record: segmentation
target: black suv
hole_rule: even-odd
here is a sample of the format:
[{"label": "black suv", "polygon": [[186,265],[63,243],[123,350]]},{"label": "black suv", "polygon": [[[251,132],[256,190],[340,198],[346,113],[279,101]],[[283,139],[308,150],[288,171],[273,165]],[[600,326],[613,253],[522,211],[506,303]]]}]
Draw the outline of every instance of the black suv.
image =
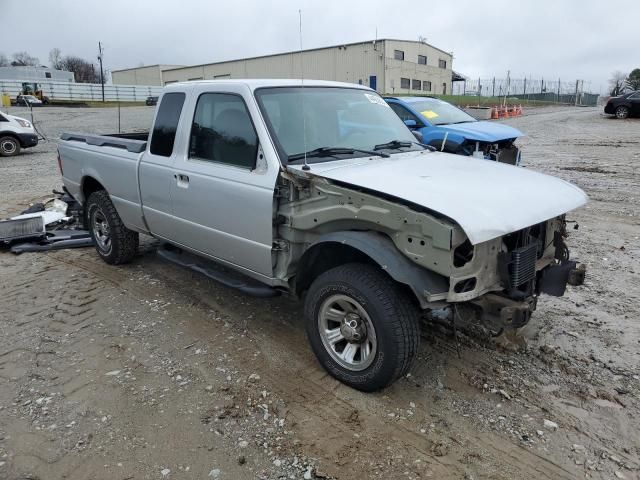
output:
[{"label": "black suv", "polygon": [[604,108],[604,113],[614,115],[618,118],[623,119],[632,116],[640,116],[640,91],[634,91],[618,96],[610,98]]}]

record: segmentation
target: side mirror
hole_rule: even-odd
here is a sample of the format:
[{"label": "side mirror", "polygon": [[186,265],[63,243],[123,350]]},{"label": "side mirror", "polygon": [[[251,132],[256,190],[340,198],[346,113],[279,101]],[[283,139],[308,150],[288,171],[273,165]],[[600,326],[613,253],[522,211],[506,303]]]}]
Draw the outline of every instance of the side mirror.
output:
[{"label": "side mirror", "polygon": [[417,130],[412,130],[412,133],[419,143],[424,143],[424,139],[422,133]]},{"label": "side mirror", "polygon": [[404,121],[405,125],[410,128],[415,128],[417,127],[417,123],[415,120],[411,119],[407,119],[405,120]]}]

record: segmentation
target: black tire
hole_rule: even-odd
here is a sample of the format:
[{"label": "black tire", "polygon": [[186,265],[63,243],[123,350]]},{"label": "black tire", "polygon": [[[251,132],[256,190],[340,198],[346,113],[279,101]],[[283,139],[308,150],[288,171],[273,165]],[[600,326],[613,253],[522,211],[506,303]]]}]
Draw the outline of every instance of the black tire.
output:
[{"label": "black tire", "polygon": [[630,112],[628,107],[621,105],[616,108],[615,113],[616,118],[620,119],[624,119],[628,118]]},{"label": "black tire", "polygon": [[0,156],[5,157],[9,157],[19,155],[21,148],[19,141],[15,137],[11,136],[4,136],[0,138]]},{"label": "black tire", "polygon": [[[420,340],[419,325],[419,308],[407,294],[389,277],[379,269],[367,264],[351,263],[334,268],[320,275],[312,284],[306,296],[304,309],[306,329],[311,346],[321,365],[336,379],[356,389],[363,391],[374,391],[384,388],[407,373],[417,352]],[[334,357],[338,352],[325,345],[326,335],[320,332],[326,328],[322,326],[321,313],[326,311],[324,306],[333,299],[347,297],[359,304],[364,310],[373,328],[377,347],[368,349],[371,353],[370,364],[363,369],[355,371],[340,364]],[[339,322],[332,321],[334,328]],[[360,360],[364,355],[361,348]],[[340,342],[349,343],[344,338]]]},{"label": "black tire", "polygon": [[130,262],[136,255],[139,243],[139,234],[126,228],[119,216],[107,192],[101,189],[91,194],[86,202],[86,222],[98,254],[108,264],[116,265]]}]

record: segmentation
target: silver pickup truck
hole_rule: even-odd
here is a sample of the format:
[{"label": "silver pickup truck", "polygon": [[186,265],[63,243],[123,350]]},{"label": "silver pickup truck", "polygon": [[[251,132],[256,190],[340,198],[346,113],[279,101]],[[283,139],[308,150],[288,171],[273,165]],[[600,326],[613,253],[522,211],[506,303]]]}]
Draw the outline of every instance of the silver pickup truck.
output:
[{"label": "silver pickup truck", "polygon": [[565,213],[586,203],[586,195],[578,188],[562,180],[517,167],[438,152],[420,143],[380,96],[366,87],[335,82],[274,80],[194,81],[167,86],[160,98],[151,133],[101,136],[64,133],[59,144],[59,164],[67,190],[82,204],[98,254],[109,264],[122,264],[135,258],[140,232],[161,240],[174,260],[203,272],[226,272],[249,280],[235,284],[255,293],[285,291],[304,299],[304,319],[310,343],[322,366],[338,380],[366,392],[382,388],[407,373],[418,348],[422,316],[469,321],[494,334],[526,325],[541,293],[563,295],[567,283],[579,284],[585,272],[568,258]]}]

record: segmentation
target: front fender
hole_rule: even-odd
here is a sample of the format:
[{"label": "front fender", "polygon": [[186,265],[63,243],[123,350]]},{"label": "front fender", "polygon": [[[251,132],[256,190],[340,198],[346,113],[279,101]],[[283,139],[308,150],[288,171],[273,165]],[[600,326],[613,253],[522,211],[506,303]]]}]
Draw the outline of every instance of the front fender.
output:
[{"label": "front fender", "polygon": [[367,256],[396,281],[406,285],[411,289],[422,308],[426,308],[430,302],[445,298],[449,289],[449,282],[448,278],[419,266],[410,260],[398,250],[390,238],[383,234],[371,231],[343,231],[330,233],[322,236],[309,247],[301,259],[298,270],[303,271],[312,257],[312,251],[321,246],[329,246],[333,243],[348,246]]},{"label": "front fender", "polygon": [[423,135],[424,143],[434,147],[438,150],[441,150],[443,142],[446,134],[446,143],[444,151],[455,153],[465,140],[464,136],[455,132],[450,132],[447,136],[445,130],[433,127],[425,127],[420,131]]}]

